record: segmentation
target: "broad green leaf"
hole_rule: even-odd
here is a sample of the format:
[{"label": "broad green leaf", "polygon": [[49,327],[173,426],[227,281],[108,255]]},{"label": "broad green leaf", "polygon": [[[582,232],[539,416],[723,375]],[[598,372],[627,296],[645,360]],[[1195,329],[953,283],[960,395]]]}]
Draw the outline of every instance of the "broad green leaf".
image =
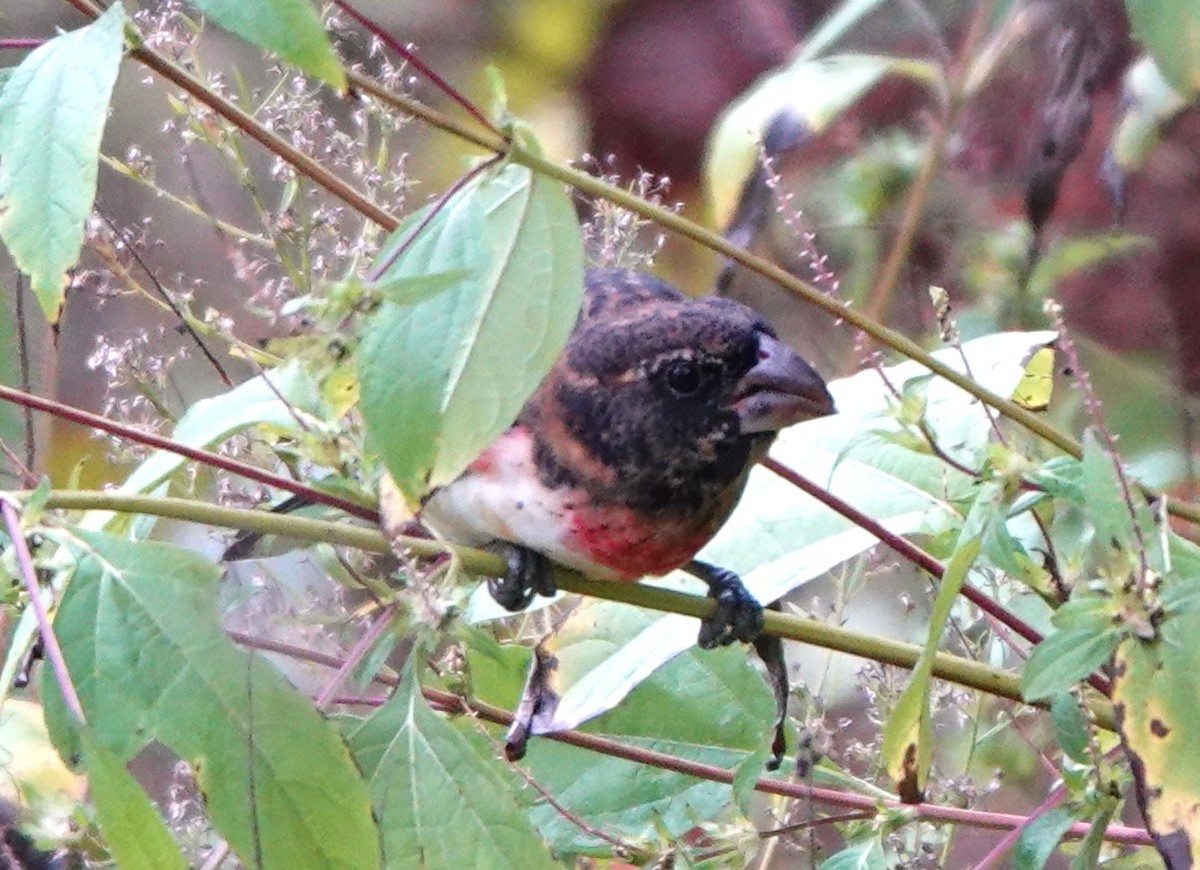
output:
[{"label": "broad green leaf", "polygon": [[[741,770],[749,779],[754,757],[766,746],[774,715],[773,699],[763,679],[742,648],[710,651],[694,650],[671,661],[638,686],[620,706],[585,726],[589,732],[698,761]],[[734,800],[730,787],[609,757],[546,739],[533,739],[524,763],[536,780],[567,804],[580,817],[600,829],[635,841],[656,836],[656,825],[674,837],[683,835],[700,820],[726,817]],[[553,678],[556,684],[567,683],[601,663],[632,634],[655,622],[652,613],[612,602],[584,602],[595,624],[591,631],[581,621],[568,628],[568,636],[556,639],[554,651],[563,670]],[[476,632],[468,633],[471,685],[475,697],[512,709],[522,684],[529,655],[527,649],[487,641]],[[531,816],[557,852],[610,854],[611,845],[585,832],[548,805],[538,805]]]},{"label": "broad green leaf", "polygon": [[361,769],[369,781],[382,834],[386,866],[398,870],[419,866],[425,870],[449,869],[487,865],[497,870],[553,867],[545,845],[530,825],[524,809],[498,761],[484,759],[451,724],[428,708],[410,666],[392,698],[352,732],[348,739]]},{"label": "broad green leaf", "polygon": [[854,844],[840,851],[821,863],[819,870],[886,870],[889,866],[883,846],[879,839],[873,837],[868,840]]},{"label": "broad green leaf", "polygon": [[160,816],[119,758],[93,736],[86,726],[79,731],[83,752],[83,762],[88,778],[90,797],[95,806],[100,827],[113,858],[122,870],[186,870],[187,864]]},{"label": "broad green leaf", "polygon": [[[952,556],[946,565],[930,615],[930,627],[925,645],[909,679],[884,729],[881,751],[888,773],[897,784],[902,800],[910,803],[922,801],[933,753],[933,735],[929,701],[929,686],[936,654],[956,600],[968,573],[980,551],[983,527],[992,522],[1003,521],[1003,515],[995,512],[995,503],[977,502],[981,507],[969,516]],[[979,520],[976,515],[985,509],[991,511],[990,516]]]},{"label": "broad green leaf", "polygon": [[[617,708],[586,726],[586,731],[634,745],[730,769],[738,768],[767,746],[775,714],[771,693],[744,649],[729,648],[711,651],[694,650],[671,661],[643,683]],[[709,782],[612,758],[598,758],[596,754],[545,739],[530,741],[526,764],[533,777],[595,827],[636,841],[651,836],[657,823],[672,836],[682,836],[699,821],[726,818],[736,800],[731,786]],[[558,852],[607,848],[547,804],[533,810],[532,819]],[[635,609],[615,604],[601,620],[610,629],[624,617],[636,621]],[[567,652],[587,657],[587,639],[581,635]],[[602,656],[607,637],[598,638],[596,653]]]},{"label": "broad green leaf", "polygon": [[18,267],[30,276],[31,286],[48,321],[57,321],[70,270],[78,260],[84,237],[84,226],[95,197],[100,143],[123,51],[126,19],[121,3],[114,3],[92,24],[54,38],[30,53],[13,71],[0,93],[0,236]]},{"label": "broad green leaf", "polygon": [[1142,57],[1125,72],[1120,115],[1112,135],[1108,152],[1114,170],[1124,176],[1141,168],[1159,142],[1166,124],[1186,108],[1190,101],[1166,80],[1151,57]]},{"label": "broad green leaf", "polygon": [[1191,0],[1126,0],[1125,4],[1135,37],[1142,43],[1166,79],[1181,94],[1192,96],[1200,94],[1200,5]]},{"label": "broad green leaf", "polygon": [[1067,756],[1080,764],[1087,764],[1091,762],[1090,751],[1090,729],[1088,720],[1078,701],[1072,694],[1064,692],[1054,696],[1051,700],[1050,711],[1057,742]]},{"label": "broad green leaf", "polygon": [[1012,862],[1013,870],[1042,870],[1065,833],[1076,822],[1078,813],[1069,807],[1058,806],[1033,819],[1021,832],[1013,849]]},{"label": "broad green leaf", "polygon": [[[379,866],[377,834],[372,820],[369,792],[342,741],[311,705],[263,658],[240,651],[225,637],[215,609],[219,573],[214,565],[176,546],[155,542],[136,543],[98,532],[78,531],[60,536],[76,553],[78,560],[56,615],[55,628],[95,739],[122,760],[130,758],[152,740],[158,740],[191,765],[215,827],[247,864],[271,868],[321,867],[360,870]],[[50,729],[61,752],[72,753],[76,740],[51,677],[42,677]]]},{"label": "broad green leaf", "polygon": [[307,73],[321,79],[339,91],[346,89],[345,72],[332,47],[316,11],[308,0],[190,0],[194,5],[215,22],[251,43],[276,54]]},{"label": "broad green leaf", "polygon": [[1056,630],[1035,647],[1023,672],[1021,690],[1025,700],[1032,702],[1048,698],[1064,692],[1109,660],[1121,639],[1120,633],[1112,628]]},{"label": "broad green leaf", "polygon": [[705,163],[705,181],[717,224],[727,226],[738,202],[743,185],[757,164],[760,144],[769,127],[782,115],[791,114],[812,136],[822,131],[887,75],[899,75],[926,83],[937,81],[941,74],[935,65],[914,59],[856,54],[841,54],[812,59],[801,56],[787,65],[762,77],[718,117],[709,138]]},{"label": "broad green leaf", "polygon": [[477,266],[448,289],[409,305],[384,304],[370,319],[359,352],[362,412],[372,441],[400,490],[415,503],[431,488],[452,480],[512,423],[526,399],[549,370],[573,328],[582,299],[583,261],[580,229],[563,186],[512,164],[471,182],[448,200],[380,280],[403,276],[457,271],[471,261],[462,254],[475,238],[484,240]]},{"label": "broad green leaf", "polygon": [[1126,639],[1116,652],[1112,696],[1125,748],[1133,764],[1139,799],[1160,852],[1172,867],[1193,866],[1200,857],[1200,757],[1195,748],[1200,742],[1200,692],[1197,688],[1196,671],[1200,655],[1200,608],[1192,606],[1172,616],[1161,624],[1157,640]]}]

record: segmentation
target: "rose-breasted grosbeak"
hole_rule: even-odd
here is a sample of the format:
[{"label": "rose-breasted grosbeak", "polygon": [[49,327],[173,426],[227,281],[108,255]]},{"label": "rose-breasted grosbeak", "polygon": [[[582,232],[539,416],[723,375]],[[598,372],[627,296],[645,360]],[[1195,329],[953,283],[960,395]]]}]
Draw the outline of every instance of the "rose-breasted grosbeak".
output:
[{"label": "rose-breasted grosbeak", "polygon": [[779,428],[835,410],[824,381],[804,360],[779,341],[763,320],[742,304],[715,297],[693,302],[659,279],[625,270],[595,269],[587,273],[585,304],[564,352],[521,411],[519,419],[456,480],[432,492],[423,503],[421,519],[450,542],[501,549],[509,560],[508,576],[489,585],[494,598],[511,611],[525,608],[535,593],[554,594],[550,562],[574,568],[594,578],[626,582],[683,568],[706,581],[718,611],[700,629],[701,647],[754,639],[762,625],[762,609],[733,573],[692,559],[730,516],[753,464],[764,454]]}]

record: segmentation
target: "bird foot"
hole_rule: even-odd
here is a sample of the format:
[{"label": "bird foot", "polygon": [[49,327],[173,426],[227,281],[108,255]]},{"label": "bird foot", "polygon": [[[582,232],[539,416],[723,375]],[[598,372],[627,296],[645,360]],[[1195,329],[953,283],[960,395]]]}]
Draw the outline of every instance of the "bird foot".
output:
[{"label": "bird foot", "polygon": [[506,542],[497,542],[486,548],[505,558],[506,568],[504,577],[488,579],[488,590],[495,601],[509,611],[516,612],[527,608],[536,595],[553,596],[557,591],[552,563],[547,557],[528,548]]},{"label": "bird foot", "polygon": [[712,616],[702,621],[697,644],[705,650],[728,645],[736,641],[753,642],[760,634],[763,624],[763,607],[744,586],[739,576],[732,571],[697,560],[693,560],[683,567],[689,573],[704,581],[709,587],[709,595],[716,603],[716,608]]}]

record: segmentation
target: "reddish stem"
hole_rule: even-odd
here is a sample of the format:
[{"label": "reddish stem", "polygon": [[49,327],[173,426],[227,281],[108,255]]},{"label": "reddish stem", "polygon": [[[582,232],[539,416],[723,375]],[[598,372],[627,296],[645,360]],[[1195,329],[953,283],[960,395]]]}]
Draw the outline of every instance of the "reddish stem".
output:
[{"label": "reddish stem", "polygon": [[344,0],[332,0],[332,4],[350,16],[384,44],[427,78],[439,89],[462,108],[473,118],[495,135],[504,135],[488,119],[477,106],[420,59],[413,50],[402,44],[384,30],[374,21],[361,13]]},{"label": "reddish stem", "polygon": [[[795,471],[768,456],[762,460],[761,464],[823,504],[872,534],[893,550],[939,580],[944,576],[945,566],[930,554],[901,536],[889,530],[872,518]],[[969,601],[1032,644],[1038,644],[1043,636],[1024,621],[969,583],[964,583],[962,593]],[[1111,692],[1110,682],[1100,675],[1092,674],[1087,682],[1107,697]]]},{"label": "reddish stem", "polygon": [[36,619],[42,644],[53,670],[57,684],[69,711],[78,724],[85,725],[86,719],[80,699],[71,679],[61,647],[53,630],[52,624],[42,599],[31,555],[15,508],[7,498],[0,498],[0,508],[9,537],[16,554],[18,564]]},{"label": "reddish stem", "polygon": [[[982,829],[1013,830],[1027,823],[1029,816],[924,804],[904,804],[897,800],[880,801],[873,797],[811,786],[789,781],[764,777],[757,780],[755,789],[761,792],[844,807],[876,814],[881,806],[911,814],[914,818],[941,823],[964,824]],[[582,732],[569,730],[546,735],[542,737],[615,757],[706,780],[732,784],[735,775],[732,771]],[[502,726],[510,725],[514,716],[507,711],[488,704],[434,689],[422,689],[424,696],[431,705],[445,711],[471,715]],[[239,644],[285,655],[337,669],[343,663],[338,658],[280,642],[261,639],[241,632],[227,631],[226,635]],[[1125,826],[1108,826],[1105,835],[1106,840],[1131,845],[1153,845],[1152,839],[1147,830]],[[1067,831],[1066,836],[1074,839],[1085,837],[1091,827],[1079,822]],[[398,686],[399,678],[378,674],[374,678],[376,682],[391,686]]]},{"label": "reddish stem", "polygon": [[374,523],[379,523],[379,514],[374,510],[249,464],[208,451],[181,444],[159,435],[134,428],[92,413],[0,384],[0,400],[41,411],[77,424],[90,427],[148,446],[163,450],[306,498],[312,502],[336,508],[352,516]]}]

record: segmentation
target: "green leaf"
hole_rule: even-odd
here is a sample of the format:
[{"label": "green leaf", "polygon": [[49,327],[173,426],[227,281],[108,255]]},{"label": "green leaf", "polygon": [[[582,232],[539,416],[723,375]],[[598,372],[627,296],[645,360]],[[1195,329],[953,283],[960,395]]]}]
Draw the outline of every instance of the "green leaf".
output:
[{"label": "green leaf", "polygon": [[1200,5],[1191,0],[1126,0],[1126,7],[1134,35],[1145,47],[1166,79],[1181,94],[1193,96],[1200,93]]},{"label": "green leaf", "polygon": [[1148,642],[1134,637],[1124,641],[1116,653],[1112,696],[1126,751],[1131,759],[1140,802],[1158,847],[1171,866],[1192,866],[1200,857],[1200,817],[1195,810],[1200,803],[1200,755],[1194,750],[1200,741],[1200,694],[1197,690],[1196,670],[1200,655],[1200,608],[1192,606],[1168,618],[1159,628],[1158,640]]},{"label": "green leaf", "polygon": [[1072,808],[1058,806],[1032,820],[1021,832],[1013,849],[1012,864],[1013,870],[1042,870],[1065,833],[1077,821],[1078,815]]},{"label": "green leaf", "polygon": [[457,271],[472,260],[465,252],[475,238],[484,240],[477,265],[451,287],[408,306],[385,302],[368,323],[359,354],[362,412],[372,441],[399,488],[410,501],[417,502],[430,488],[452,480],[512,423],[526,399],[549,370],[573,328],[582,299],[583,259],[580,229],[563,186],[511,164],[496,173],[477,179],[449,199],[380,279]]},{"label": "green leaf", "polygon": [[[1103,546],[1113,545],[1123,550],[1136,553],[1142,545],[1146,544],[1152,567],[1162,562],[1155,546],[1159,539],[1153,519],[1146,507],[1145,500],[1139,491],[1131,487],[1127,497],[1133,502],[1132,511],[1117,473],[1112,455],[1093,429],[1084,432],[1080,482],[1090,518],[1095,526],[1097,537]],[[1140,538],[1134,523],[1135,515],[1141,532]]]},{"label": "green leaf", "polygon": [[[371,816],[370,795],[343,743],[307,700],[260,656],[241,652],[225,637],[215,609],[219,573],[213,564],[175,546],[156,542],[136,543],[98,532],[76,531],[73,536],[47,530],[70,545],[78,560],[56,614],[55,627],[94,738],[119,758],[129,759],[152,740],[159,740],[192,766],[214,825],[245,863],[270,868],[323,867],[354,870],[379,866],[377,834]],[[73,755],[75,740],[52,677],[42,677],[50,729],[63,756]]]},{"label": "green leaf", "polygon": [[1090,730],[1088,720],[1075,696],[1069,693],[1064,692],[1052,697],[1050,711],[1057,742],[1067,756],[1080,764],[1090,764],[1092,760],[1090,750]]},{"label": "green leaf", "polygon": [[1023,672],[1021,690],[1025,700],[1032,702],[1048,698],[1066,691],[1108,661],[1122,639],[1119,632],[1110,628],[1100,630],[1089,628],[1080,630],[1058,630],[1049,635],[1035,647]]},{"label": "green leaf", "polygon": [[715,123],[707,144],[705,180],[717,223],[723,226],[729,223],[746,181],[759,160],[759,146],[767,130],[782,115],[791,114],[810,135],[820,133],[887,75],[898,75],[926,83],[939,80],[940,73],[936,65],[913,59],[859,54],[841,54],[812,59],[802,55],[786,66],[763,77],[726,109]]},{"label": "green leaf", "polygon": [[852,845],[840,851],[821,863],[819,870],[886,870],[889,866],[882,844],[876,837]]},{"label": "green leaf", "polygon": [[1030,295],[1042,297],[1052,294],[1057,288],[1059,282],[1074,274],[1148,247],[1152,243],[1148,237],[1131,233],[1111,232],[1056,240],[1039,259],[1028,282]]},{"label": "green leaf", "polygon": [[190,0],[193,4],[216,23],[255,45],[277,54],[303,71],[323,80],[340,92],[346,89],[345,72],[332,47],[318,15],[309,0]]},{"label": "green leaf", "polygon": [[84,768],[87,772],[90,796],[95,806],[100,828],[114,860],[122,870],[186,870],[187,863],[159,815],[119,758],[95,738],[89,728],[80,729]]},{"label": "green leaf", "polygon": [[1092,820],[1090,829],[1080,844],[1071,864],[1071,870],[1092,870],[1099,866],[1100,851],[1104,845],[1104,837],[1108,825],[1116,810],[1118,803],[1115,799],[1108,798],[1103,803]]},{"label": "green leaf", "polygon": [[995,503],[981,499],[982,507],[969,515],[953,555],[947,563],[930,615],[930,626],[926,642],[909,679],[884,729],[881,753],[889,774],[897,784],[902,801],[912,803],[922,800],[933,752],[933,734],[929,703],[929,691],[935,657],[954,605],[968,573],[980,551],[983,523],[1004,520],[994,514],[987,520],[972,519],[982,510],[994,511]]},{"label": "green leaf", "polygon": [[1140,169],[1158,144],[1165,126],[1189,105],[1189,101],[1165,79],[1158,67],[1150,57],[1143,57],[1133,64],[1124,75],[1120,115],[1109,144],[1109,154],[1114,170],[1124,175]]},{"label": "green leaf", "polygon": [[498,762],[483,758],[452,725],[427,707],[410,665],[393,697],[350,734],[349,741],[364,775],[369,779],[382,834],[387,868],[459,869],[483,863],[498,870],[554,867],[544,844],[531,827],[525,811]]},{"label": "green leaf", "polygon": [[[585,725],[588,732],[737,771],[745,781],[762,771],[762,760],[752,760],[767,745],[775,714],[771,692],[743,648],[702,651],[693,648],[652,673],[616,708]],[[726,818],[735,799],[730,787],[606,756],[550,740],[533,739],[524,763],[532,776],[588,824],[634,842],[656,837],[658,829],[680,837],[700,821]],[[561,669],[552,679],[555,686],[571,685],[598,668],[632,637],[643,633],[657,622],[651,612],[611,602],[584,602],[588,617],[575,620],[553,647]],[[511,708],[521,687],[529,654],[511,646],[498,647],[471,633],[469,660],[473,694],[482,700]],[[592,836],[548,804],[537,805],[531,818],[558,853],[611,854],[611,844]],[[689,629],[694,643],[695,621]]]},{"label": "green leaf", "polygon": [[99,151],[113,87],[122,57],[126,19],[121,3],[114,3],[91,25],[56,37],[31,52],[11,74],[0,95],[0,236],[18,267],[30,276],[31,286],[48,321],[57,322],[70,269],[76,265],[83,244],[85,223],[95,198]]}]

